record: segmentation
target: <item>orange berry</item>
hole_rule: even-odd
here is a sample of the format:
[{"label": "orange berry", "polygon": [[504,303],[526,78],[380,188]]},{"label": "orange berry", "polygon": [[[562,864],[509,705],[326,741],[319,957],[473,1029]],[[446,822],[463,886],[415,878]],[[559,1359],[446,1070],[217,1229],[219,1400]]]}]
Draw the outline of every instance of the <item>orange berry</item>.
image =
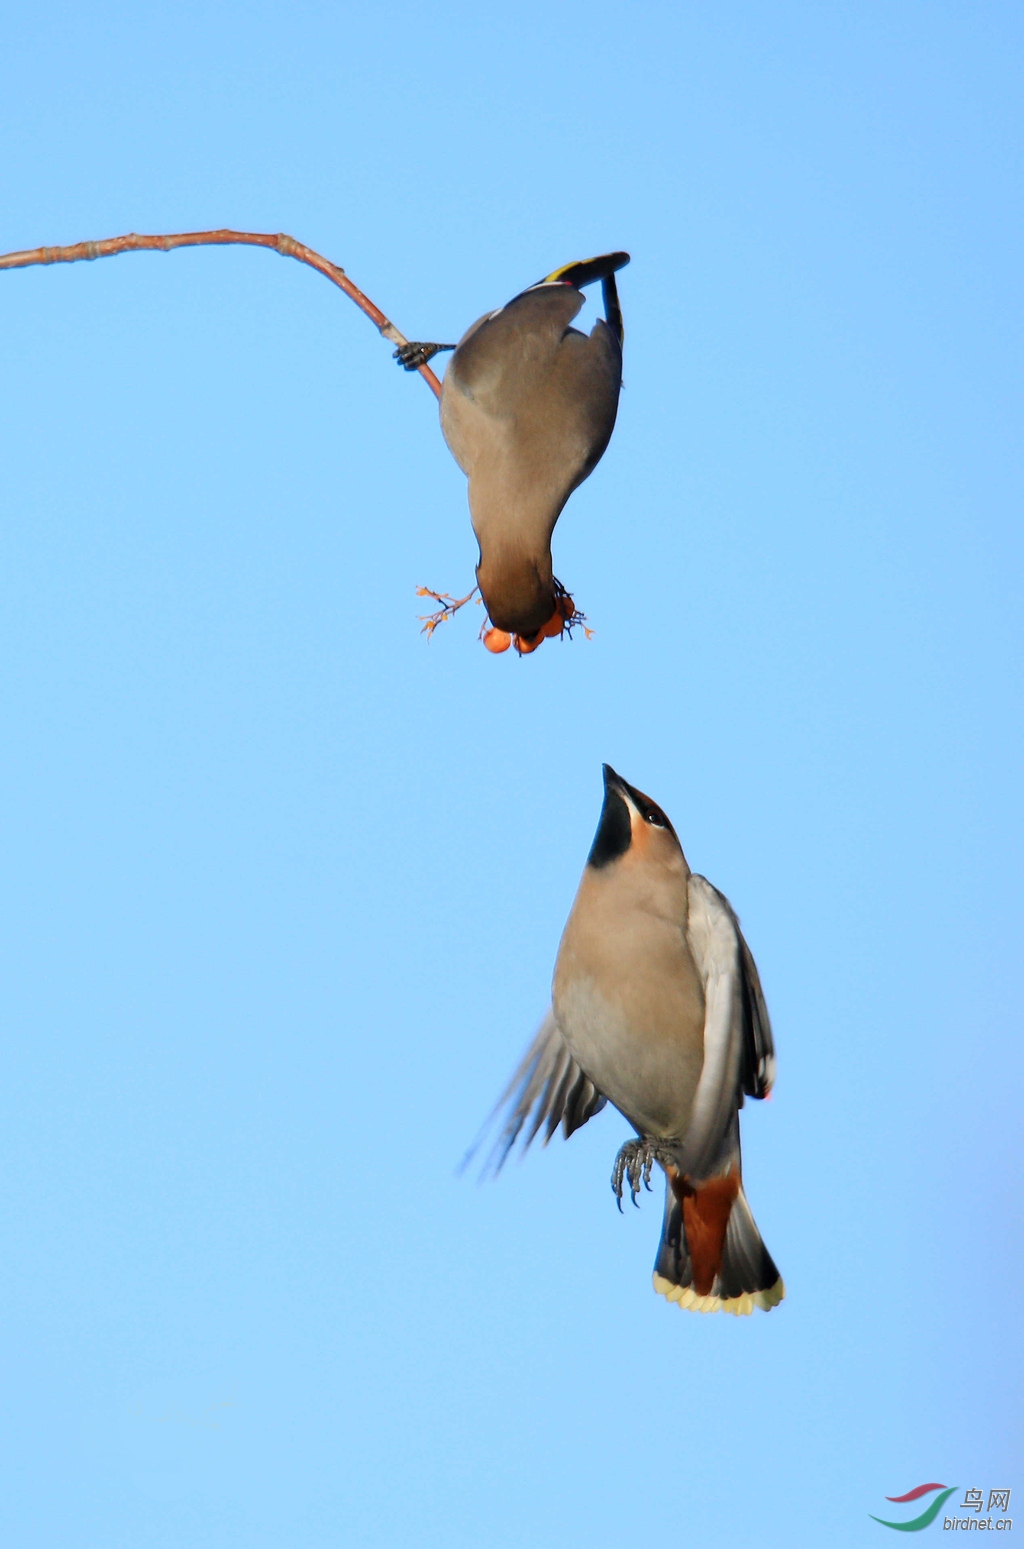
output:
[{"label": "orange berry", "polygon": [[530,654],[537,649],[543,638],[543,633],[539,633],[531,638],[515,635],[514,641],[517,652],[521,655]]},{"label": "orange berry", "polygon": [[564,632],[565,620],[561,612],[557,609],[552,616],[542,628],[540,632],[540,638],[557,638]]},{"label": "orange berry", "polygon": [[509,649],[513,639],[506,631],[493,627],[483,634],[483,643],[488,650],[496,655]]}]

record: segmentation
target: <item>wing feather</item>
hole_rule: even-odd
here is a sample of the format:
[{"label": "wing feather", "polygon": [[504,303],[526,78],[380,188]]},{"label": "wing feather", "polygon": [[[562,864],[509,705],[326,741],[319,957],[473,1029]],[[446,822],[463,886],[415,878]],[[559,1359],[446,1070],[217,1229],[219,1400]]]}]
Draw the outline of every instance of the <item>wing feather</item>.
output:
[{"label": "wing feather", "polygon": [[524,1152],[544,1128],[543,1145],[547,1144],[561,1124],[566,1139],[604,1107],[607,1100],[596,1088],[570,1054],[556,1022],[550,1007],[534,1040],[501,1096],[484,1128],[488,1128],[496,1115],[505,1110],[504,1122],[484,1169],[497,1174],[525,1128]]},{"label": "wing feather", "polygon": [[735,921],[740,942],[746,1005],[742,1082],[744,1092],[758,1099],[766,1098],[771,1090],[775,1076],[775,1056],[771,1025],[757,969],[749,948]]},{"label": "wing feather", "polygon": [[688,943],[702,979],[705,993],[704,1061],[685,1141],[685,1170],[694,1180],[710,1175],[728,1148],[732,1117],[743,1103],[743,1093],[762,1098],[770,1089],[774,1074],[774,1053],[770,1023],[756,967],[729,901],[703,877],[693,873],[689,880]]}]

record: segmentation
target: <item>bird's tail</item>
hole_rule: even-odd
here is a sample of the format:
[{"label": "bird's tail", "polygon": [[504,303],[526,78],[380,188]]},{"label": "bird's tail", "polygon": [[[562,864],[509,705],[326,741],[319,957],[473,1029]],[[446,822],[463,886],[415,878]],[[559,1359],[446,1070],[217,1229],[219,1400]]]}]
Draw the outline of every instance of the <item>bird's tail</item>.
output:
[{"label": "bird's tail", "polygon": [[551,273],[540,283],[547,284],[558,282],[566,283],[582,288],[598,280],[604,280],[630,262],[629,254],[620,251],[585,260],[576,261],[562,266]]},{"label": "bird's tail", "polygon": [[694,1186],[678,1175],[667,1179],[664,1225],[653,1276],[654,1290],[686,1308],[701,1312],[723,1312],[748,1316],[756,1306],[768,1311],[784,1298],[784,1285],[777,1268],[760,1237],[737,1172]]},{"label": "bird's tail", "polygon": [[614,276],[617,271],[630,262],[630,255],[621,251],[573,262],[560,267],[530,288],[531,290],[554,284],[572,285],[579,290],[601,279],[606,322],[617,339],[621,350],[624,339],[623,320]]}]

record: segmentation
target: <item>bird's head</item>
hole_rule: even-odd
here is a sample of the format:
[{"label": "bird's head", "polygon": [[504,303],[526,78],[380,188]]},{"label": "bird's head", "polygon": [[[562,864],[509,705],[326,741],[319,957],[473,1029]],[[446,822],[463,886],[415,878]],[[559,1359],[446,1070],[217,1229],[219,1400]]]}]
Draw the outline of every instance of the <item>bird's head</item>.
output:
[{"label": "bird's head", "polygon": [[588,859],[588,866],[600,872],[607,868],[644,870],[653,878],[658,875],[667,880],[685,879],[689,870],[674,828],[663,810],[647,796],[623,780],[608,764],[603,765],[604,801],[598,827]]},{"label": "bird's head", "polygon": [[531,558],[521,555],[510,555],[506,552],[487,559],[481,558],[476,574],[484,605],[493,624],[498,628],[531,641],[552,618],[556,611],[555,585],[549,559],[546,565],[539,565]]}]

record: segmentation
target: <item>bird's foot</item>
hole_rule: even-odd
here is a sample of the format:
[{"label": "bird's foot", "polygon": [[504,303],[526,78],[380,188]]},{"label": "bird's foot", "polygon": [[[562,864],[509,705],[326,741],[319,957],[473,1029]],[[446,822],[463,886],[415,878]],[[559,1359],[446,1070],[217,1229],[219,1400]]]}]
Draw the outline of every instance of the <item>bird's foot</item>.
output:
[{"label": "bird's foot", "polygon": [[426,634],[429,639],[438,625],[450,618],[461,608],[477,596],[478,588],[474,587],[472,591],[461,599],[456,599],[447,594],[440,594],[428,588],[417,587],[417,596],[432,598],[442,605],[433,613],[419,616],[423,627],[421,632]]},{"label": "bird's foot", "polygon": [[421,342],[409,341],[395,349],[392,356],[408,371],[414,371],[425,365],[438,353],[453,350],[457,347],[453,344],[445,344],[430,342]]},{"label": "bird's foot", "polygon": [[649,1191],[652,1168],[655,1162],[672,1165],[672,1152],[661,1143],[649,1137],[642,1137],[625,1142],[616,1156],[611,1181],[611,1188],[616,1197],[618,1208],[621,1213],[624,1182],[628,1183],[632,1202],[636,1206],[641,1184]]}]

